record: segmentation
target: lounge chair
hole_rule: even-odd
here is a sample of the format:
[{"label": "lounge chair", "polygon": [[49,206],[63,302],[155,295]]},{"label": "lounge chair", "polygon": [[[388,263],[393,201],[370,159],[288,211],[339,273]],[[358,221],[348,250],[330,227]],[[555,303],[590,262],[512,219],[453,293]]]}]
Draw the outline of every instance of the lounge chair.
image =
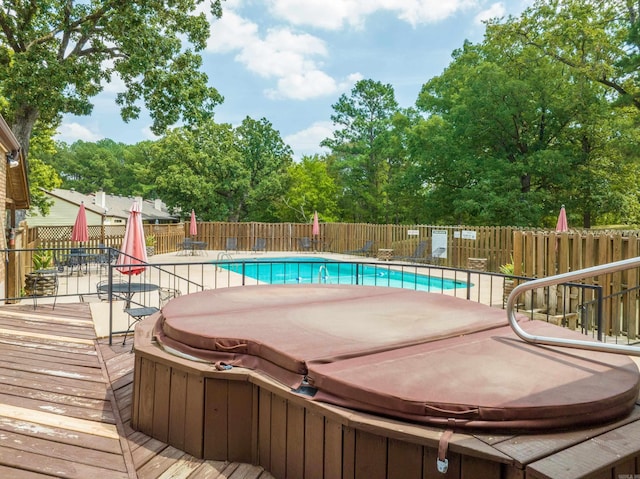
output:
[{"label": "lounge chair", "polygon": [[420,241],[412,254],[408,256],[396,256],[392,257],[392,260],[401,261],[408,261],[419,262],[425,259],[425,253],[428,243],[427,241]]},{"label": "lounge chair", "polygon": [[346,251],[343,253],[348,254],[355,254],[353,255],[364,254],[365,256],[369,256],[374,243],[374,241],[370,240],[368,240],[363,246],[362,248],[354,250]]},{"label": "lounge chair", "polygon": [[310,238],[308,237],[303,237],[298,239],[298,243],[300,251],[310,251],[312,248],[312,243]]},{"label": "lounge chair", "polygon": [[226,242],[225,251],[237,251],[237,238],[235,237],[230,237],[226,239]]},{"label": "lounge chair", "polygon": [[251,250],[256,253],[260,251],[265,252],[266,250],[266,239],[264,238],[257,238],[255,242],[254,246]]},{"label": "lounge chair", "polygon": [[444,255],[446,252],[446,248],[442,247],[439,247],[432,251],[432,253],[426,257],[419,260],[419,262],[430,263],[434,264],[438,263],[442,260]]},{"label": "lounge chair", "polygon": [[330,252],[331,250],[331,246],[333,242],[333,239],[329,239],[322,242],[322,251],[326,252]]}]

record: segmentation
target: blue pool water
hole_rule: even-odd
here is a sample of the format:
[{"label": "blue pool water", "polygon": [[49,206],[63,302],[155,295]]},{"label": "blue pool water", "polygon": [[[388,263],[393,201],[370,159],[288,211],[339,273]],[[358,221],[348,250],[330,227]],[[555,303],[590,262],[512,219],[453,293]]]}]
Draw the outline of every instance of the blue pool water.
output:
[{"label": "blue pool water", "polygon": [[246,259],[241,261],[226,261],[219,263],[220,267],[269,284],[290,284],[313,283],[340,284],[355,284],[371,286],[382,286],[413,289],[424,291],[439,291],[467,287],[466,282],[418,274],[408,271],[399,271],[391,269],[386,265],[369,265],[354,263],[337,262],[321,258],[306,258],[285,257],[277,258]]}]

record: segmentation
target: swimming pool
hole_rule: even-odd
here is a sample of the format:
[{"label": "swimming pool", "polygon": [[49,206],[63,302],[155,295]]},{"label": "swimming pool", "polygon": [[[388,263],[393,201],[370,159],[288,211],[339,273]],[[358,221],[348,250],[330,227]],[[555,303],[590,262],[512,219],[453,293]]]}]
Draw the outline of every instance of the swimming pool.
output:
[{"label": "swimming pool", "polygon": [[411,271],[403,271],[392,269],[387,265],[375,265],[335,261],[319,258],[282,257],[276,258],[245,259],[241,261],[235,261],[231,260],[218,263],[219,267],[232,271],[268,284],[309,284],[313,283],[334,284],[347,284],[371,286],[382,286],[411,289],[434,292],[467,287],[467,282],[418,274]]}]

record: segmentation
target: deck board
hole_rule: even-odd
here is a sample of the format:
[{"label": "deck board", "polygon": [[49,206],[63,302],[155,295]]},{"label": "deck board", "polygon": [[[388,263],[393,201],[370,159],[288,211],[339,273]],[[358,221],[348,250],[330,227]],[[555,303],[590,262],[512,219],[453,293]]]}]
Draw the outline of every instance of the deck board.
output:
[{"label": "deck board", "polygon": [[[49,305],[41,305],[35,311],[31,304],[0,307],[0,417],[0,477],[19,479],[106,477],[110,478],[247,479],[274,479],[263,467],[240,463],[199,459],[131,428],[131,414],[135,354],[131,354],[131,343],[109,345],[106,339],[96,340],[88,304],[59,304],[53,311]],[[617,474],[637,473],[637,444],[640,439],[640,406],[625,420],[579,432],[560,432],[550,435],[455,435],[450,447],[450,471],[459,471],[454,476],[467,477],[470,469],[476,472],[498,467],[486,460],[501,454],[525,468],[527,478],[558,477],[558,471],[564,471],[567,477],[594,477],[614,467]],[[297,460],[290,464],[265,459],[265,466],[274,467],[280,476],[290,469],[292,474],[299,474],[301,467],[317,467],[329,478],[334,470],[345,472],[344,478],[377,469],[375,456],[368,455],[367,450],[382,450],[368,434],[356,436],[350,427],[345,434],[354,434],[352,448],[359,448],[358,460],[352,464],[333,463],[334,456],[317,453],[310,463],[302,463],[295,444],[280,444],[277,431],[271,430],[273,451],[260,451],[268,455],[279,448],[288,450]],[[294,416],[286,428],[301,441],[306,437],[301,425],[323,431],[324,440],[331,442],[332,435],[343,434],[343,427],[334,427],[330,421],[323,424],[312,417]],[[404,465],[419,460],[417,451],[400,448],[393,437],[386,453],[393,457],[393,468],[401,470]],[[370,418],[364,423],[368,415],[352,414],[351,424],[363,424],[369,431],[376,431],[391,421],[381,418]],[[421,426],[404,424],[393,433],[400,439]],[[463,456],[457,453],[470,441],[477,457]],[[436,461],[429,459],[423,467],[429,478]],[[497,477],[496,471],[489,471],[487,477]],[[313,435],[305,440],[318,439]]]},{"label": "deck board", "polygon": [[210,478],[249,479],[273,479],[262,467],[244,464],[200,460],[132,429],[130,425],[134,359],[130,344],[123,347],[119,343],[109,346],[106,339],[96,340],[89,305],[80,303],[57,304],[54,310],[50,304],[37,305],[25,304],[0,306],[0,355],[3,359],[0,367],[0,476],[15,479],[34,479],[59,477],[84,479],[88,477],[128,478],[166,478],[197,479]]}]

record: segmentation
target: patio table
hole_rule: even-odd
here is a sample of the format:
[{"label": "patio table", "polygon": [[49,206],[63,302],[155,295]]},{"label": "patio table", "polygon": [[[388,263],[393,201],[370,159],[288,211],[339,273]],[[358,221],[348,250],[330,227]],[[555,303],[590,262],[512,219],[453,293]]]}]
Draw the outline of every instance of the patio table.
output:
[{"label": "patio table", "polygon": [[[142,293],[156,291],[160,288],[157,284],[138,282],[113,282],[111,291],[114,296],[118,296],[126,301],[125,309],[130,309],[132,299],[135,293]],[[102,284],[97,287],[99,293],[108,294],[109,284]]]}]

